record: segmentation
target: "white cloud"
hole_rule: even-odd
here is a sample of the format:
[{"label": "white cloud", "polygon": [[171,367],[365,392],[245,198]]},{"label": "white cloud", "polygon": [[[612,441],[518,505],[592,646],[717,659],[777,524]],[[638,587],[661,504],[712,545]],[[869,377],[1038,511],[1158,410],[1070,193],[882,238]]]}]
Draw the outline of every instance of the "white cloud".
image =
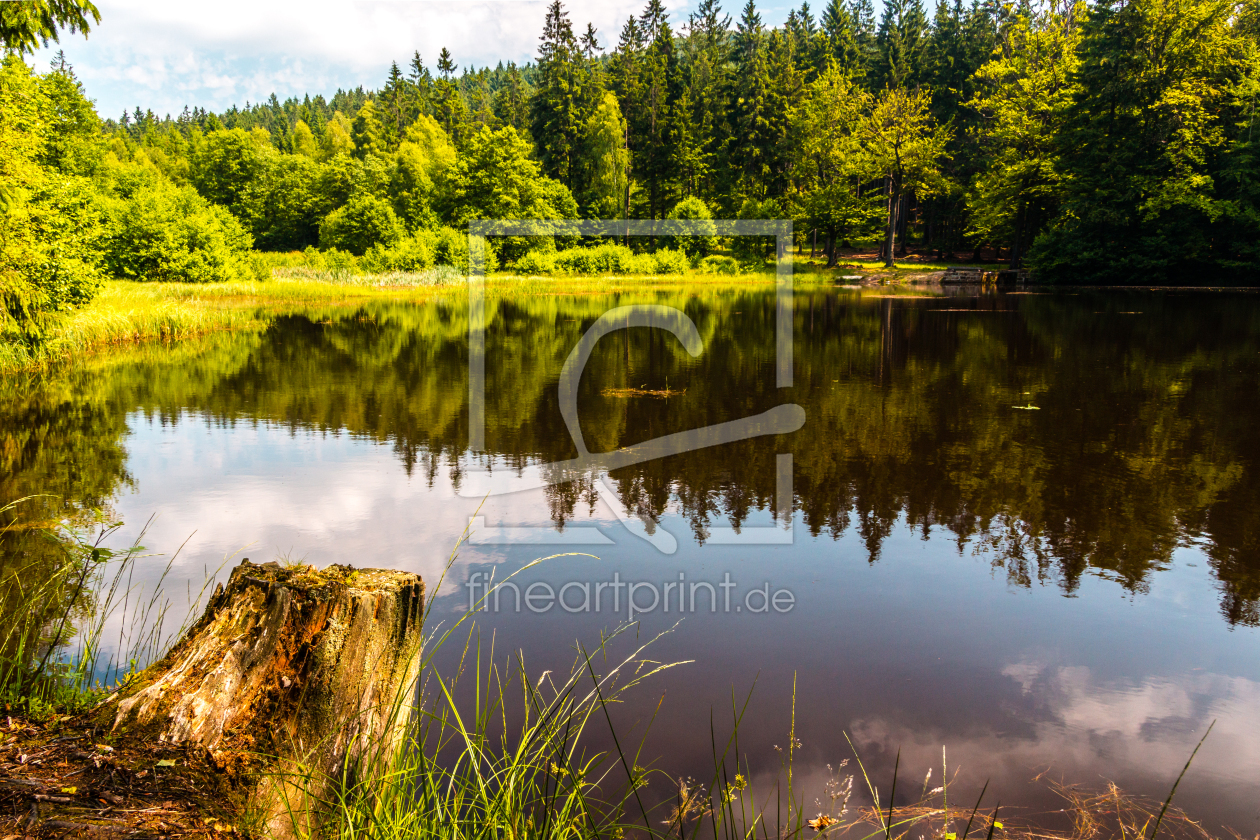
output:
[{"label": "white cloud", "polygon": [[[373,0],[369,2],[318,0],[303,3],[244,0],[192,0],[174,3],[155,0],[105,0],[97,4],[103,18],[86,41],[80,35],[64,34],[61,44],[40,52],[36,60],[43,65],[57,48],[62,48],[105,117],[137,106],[175,115],[186,105],[219,109],[267,99],[274,92],[281,98],[382,84],[392,60],[404,67],[417,49],[431,69],[442,46],[448,47],[461,67],[493,65],[499,61],[526,61],[534,54],[545,11],[545,0]],[[583,0],[566,4],[577,29],[584,29],[588,20],[596,25],[604,45],[614,45],[624,18],[641,10],[642,0]],[[676,23],[685,19],[687,0],[668,3]]]}]

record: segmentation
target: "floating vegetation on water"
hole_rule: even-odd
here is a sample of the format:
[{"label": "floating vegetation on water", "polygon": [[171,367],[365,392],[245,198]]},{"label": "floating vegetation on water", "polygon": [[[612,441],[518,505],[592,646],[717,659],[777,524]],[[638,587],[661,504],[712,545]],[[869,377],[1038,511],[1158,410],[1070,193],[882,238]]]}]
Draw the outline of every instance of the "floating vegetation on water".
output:
[{"label": "floating vegetation on water", "polygon": [[672,389],[666,388],[657,390],[649,389],[645,385],[638,388],[607,388],[601,391],[602,396],[618,398],[627,398],[643,396],[658,398],[665,398],[686,394],[686,389]]}]

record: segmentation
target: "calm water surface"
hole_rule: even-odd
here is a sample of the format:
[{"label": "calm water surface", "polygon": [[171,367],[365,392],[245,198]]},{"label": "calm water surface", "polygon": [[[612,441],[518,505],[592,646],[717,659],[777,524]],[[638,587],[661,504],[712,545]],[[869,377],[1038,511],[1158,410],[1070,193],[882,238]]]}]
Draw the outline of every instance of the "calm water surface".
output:
[{"label": "calm water surface", "polygon": [[[755,771],[771,772],[786,741],[794,679],[801,776],[820,786],[824,765],[848,757],[847,730],[872,770],[889,778],[897,749],[907,776],[919,779],[946,746],[964,799],[991,777],[990,796],[1035,812],[1060,807],[1034,775],[1093,785],[1108,781],[1161,799],[1210,721],[1218,723],[1177,796],[1193,814],[1253,835],[1260,818],[1260,295],[1170,291],[884,297],[847,289],[796,292],[793,387],[776,388],[774,295],[770,289],[489,300],[484,450],[469,451],[467,304],[459,300],[327,310],[282,318],[264,332],[129,349],[53,375],[0,380],[2,498],[55,492],[71,507],[104,506],[127,523],[117,542],[126,542],[154,515],[144,545],[169,555],[186,540],[167,589],[195,588],[229,556],[412,569],[433,584],[470,517],[480,516],[434,607],[448,621],[468,608],[468,581],[493,571],[499,578],[544,553],[578,551],[525,572],[521,586],[544,581],[578,609],[601,582],[733,584],[711,613],[704,585],[680,616],[676,587],[640,620],[642,637],[680,624],[652,648],[658,660],[695,660],[652,681],[621,714],[626,726],[645,720],[665,696],[645,751],[674,776],[710,769],[709,715],[755,687],[740,742]],[[584,441],[599,453],[795,403],[806,415],[800,431],[711,447],[481,502],[469,494],[479,472],[525,476],[578,453],[557,407],[560,367],[586,328],[613,305],[660,303],[685,310],[705,343],[694,359],[664,330],[617,331],[598,343],[576,395]],[[600,610],[515,612],[511,594],[479,620],[501,652],[520,648],[531,671],[568,670],[576,641],[590,645],[627,617],[624,592],[604,587]],[[758,612],[764,586],[791,610]],[[671,397],[627,396],[622,388],[675,391]],[[778,482],[789,454],[790,495]]]}]

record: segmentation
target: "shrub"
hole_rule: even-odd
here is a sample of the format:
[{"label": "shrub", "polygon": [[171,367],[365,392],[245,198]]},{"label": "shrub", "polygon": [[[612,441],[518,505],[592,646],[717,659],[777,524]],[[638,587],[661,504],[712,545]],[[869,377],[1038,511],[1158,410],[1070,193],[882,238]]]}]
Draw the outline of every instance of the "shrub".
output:
[{"label": "shrub", "polygon": [[129,199],[116,200],[113,204],[106,240],[104,258],[107,269],[117,277],[140,280],[188,282],[209,282],[233,279],[249,274],[248,253],[253,240],[238,220],[225,209],[211,204],[191,187],[177,188],[164,183],[138,189]]},{"label": "shrub", "polygon": [[516,270],[522,273],[560,273],[578,275],[683,274],[690,268],[691,262],[685,253],[677,250],[663,249],[652,254],[635,254],[626,246],[613,243],[606,243],[595,247],[585,248],[573,248],[554,253],[545,248],[539,248],[526,253],[515,262]]},{"label": "shrub", "polygon": [[[523,274],[549,274],[557,270],[558,254],[541,250],[534,250],[526,253],[516,261],[515,266],[517,272]],[[567,254],[572,252],[563,252]]]},{"label": "shrub", "polygon": [[732,257],[724,255],[712,255],[702,259],[699,264],[699,269],[702,273],[710,274],[736,275],[739,271],[739,262]]},{"label": "shrub", "polygon": [[[754,267],[764,267],[767,258],[774,254],[776,239],[772,236],[738,236],[733,238],[732,251],[742,264]],[[740,220],[763,219],[777,219],[782,217],[782,208],[773,198],[760,202],[754,199],[746,199],[737,215]]]},{"label": "shrub", "polygon": [[377,244],[368,249],[361,262],[365,270],[374,273],[401,272],[416,272],[426,270],[434,265],[433,252],[424,240],[413,236],[404,238],[392,246]]},{"label": "shrub", "polygon": [[592,275],[601,274],[624,274],[637,273],[636,258],[632,251],[626,246],[614,243],[606,243],[590,248],[576,248],[565,250],[556,256],[556,267],[567,273]]},{"label": "shrub", "polygon": [[680,250],[666,249],[661,249],[650,255],[652,260],[652,270],[648,273],[667,274],[684,274],[691,268],[691,261],[685,252]]},{"label": "shrub", "polygon": [[[666,233],[671,235],[666,237],[672,246],[680,249],[691,257],[708,255],[712,251],[715,244],[716,227],[712,220],[712,213],[702,200],[694,196],[682,200],[669,212],[667,220],[662,227]],[[688,228],[696,233],[682,233],[683,225],[672,225],[671,221],[686,221]]]},{"label": "shrub", "polygon": [[344,205],[328,213],[320,227],[320,244],[322,248],[335,248],[362,256],[371,246],[382,243],[390,247],[401,238],[402,228],[393,210],[386,201],[366,193],[354,196]]},{"label": "shrub", "polygon": [[[435,265],[448,265],[467,273],[469,269],[468,238],[467,232],[445,227],[441,228],[418,231],[414,234],[414,238],[425,245],[433,256]],[[491,242],[487,240],[485,250],[485,272],[495,271],[498,265],[496,252]]]},{"label": "shrub", "polygon": [[[66,161],[93,156],[91,145],[97,136],[96,115],[75,85],[55,72],[39,78],[18,56],[11,54],[0,61],[0,338],[13,339],[29,345],[37,344],[67,311],[90,300],[100,286],[99,237],[102,230],[100,208],[91,180],[70,173],[77,168]],[[81,139],[65,135],[71,111],[86,115],[80,130],[70,131]]]}]

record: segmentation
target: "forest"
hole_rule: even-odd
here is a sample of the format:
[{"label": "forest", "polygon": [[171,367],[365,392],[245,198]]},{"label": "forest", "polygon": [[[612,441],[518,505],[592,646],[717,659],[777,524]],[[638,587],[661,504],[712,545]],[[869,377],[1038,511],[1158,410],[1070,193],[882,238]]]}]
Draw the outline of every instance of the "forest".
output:
[{"label": "forest", "polygon": [[[216,114],[199,108],[161,117],[139,107],[117,119],[102,119],[63,55],[37,74],[23,56],[51,34],[4,25],[6,56],[0,75],[0,274],[8,337],[35,342],[58,313],[89,300],[104,279],[207,281],[268,274],[263,252],[306,252],[309,262],[361,261],[368,269],[408,271],[467,262],[466,225],[470,219],[793,219],[798,243],[834,267],[846,247],[868,245],[886,265],[911,253],[952,261],[979,260],[983,252],[1050,284],[1251,284],[1260,261],[1260,165],[1253,122],[1260,81],[1260,5],[1254,0],[1146,0],[1042,3],[941,0],[930,15],[922,0],[886,0],[878,16],[871,0],[831,0],[818,14],[805,2],[779,27],[765,26],[753,0],[734,18],[708,0],[675,27],[661,0],[652,0],[611,39],[575,23],[559,0],[547,7],[534,62],[462,69],[444,48],[431,69],[420,54],[390,66],[381,87],[248,104]],[[539,273],[565,269],[652,271],[755,268],[774,256],[762,244],[663,237],[600,247],[596,260],[575,237],[542,236],[491,242],[492,267]]]}]

